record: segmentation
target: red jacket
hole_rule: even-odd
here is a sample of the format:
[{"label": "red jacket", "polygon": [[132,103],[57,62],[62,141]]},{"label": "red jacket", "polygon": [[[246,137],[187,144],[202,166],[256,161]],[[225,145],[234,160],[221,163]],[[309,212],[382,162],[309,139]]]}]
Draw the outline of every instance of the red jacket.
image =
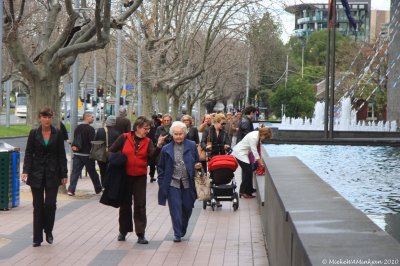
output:
[{"label": "red jacket", "polygon": [[140,141],[137,151],[135,147],[135,142],[133,138],[131,133],[125,133],[124,138],[126,139],[125,144],[123,147],[122,152],[127,158],[126,167],[126,174],[130,176],[138,176],[147,175],[148,157],[148,151],[150,139],[146,137]]}]

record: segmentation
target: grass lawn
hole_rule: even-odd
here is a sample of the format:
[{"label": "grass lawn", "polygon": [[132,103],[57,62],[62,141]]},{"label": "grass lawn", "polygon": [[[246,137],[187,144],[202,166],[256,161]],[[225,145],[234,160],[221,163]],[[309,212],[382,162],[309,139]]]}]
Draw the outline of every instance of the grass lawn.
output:
[{"label": "grass lawn", "polygon": [[[0,138],[17,137],[24,136],[28,136],[31,129],[31,127],[27,125],[12,125],[8,128],[5,126],[1,125],[0,128]],[[65,124],[65,126],[68,132],[70,131],[70,124],[68,123],[69,124]]]},{"label": "grass lawn", "polygon": [[31,129],[31,127],[27,125],[12,125],[8,128],[5,126],[0,126],[0,138],[14,137],[19,136],[28,136],[29,133]]}]

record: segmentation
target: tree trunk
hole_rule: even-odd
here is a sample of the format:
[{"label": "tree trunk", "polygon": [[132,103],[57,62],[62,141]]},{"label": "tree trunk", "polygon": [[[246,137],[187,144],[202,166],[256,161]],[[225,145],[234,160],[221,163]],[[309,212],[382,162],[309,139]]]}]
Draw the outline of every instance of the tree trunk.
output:
[{"label": "tree trunk", "polygon": [[168,105],[169,100],[168,96],[165,90],[159,89],[157,90],[157,94],[158,104],[159,112],[164,113],[162,114],[168,113],[169,110],[168,109],[169,103]]},{"label": "tree trunk", "polygon": [[60,77],[57,75],[48,75],[46,80],[35,80],[30,83],[29,102],[30,104],[27,115],[27,124],[32,126],[33,128],[38,126],[38,113],[40,109],[46,106],[50,107],[54,113],[53,120],[53,126],[59,128],[60,116],[60,110],[59,89]]},{"label": "tree trunk", "polygon": [[177,117],[178,117],[178,112],[179,106],[180,100],[179,102],[179,97],[172,96],[172,103],[171,110],[171,114],[174,119]]},{"label": "tree trunk", "polygon": [[146,116],[146,117],[150,118],[153,113],[153,95],[151,86],[148,85],[150,84],[144,83],[142,84],[144,85],[142,88],[142,115]]}]

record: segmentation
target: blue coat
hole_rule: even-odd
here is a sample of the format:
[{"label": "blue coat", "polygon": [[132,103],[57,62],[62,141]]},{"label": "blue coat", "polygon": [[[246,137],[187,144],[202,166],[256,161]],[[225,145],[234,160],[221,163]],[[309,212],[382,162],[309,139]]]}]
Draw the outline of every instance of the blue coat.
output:
[{"label": "blue coat", "polygon": [[[158,182],[159,184],[158,201],[160,205],[166,205],[166,201],[168,197],[169,191],[170,186],[173,173],[174,159],[174,155],[173,146],[175,142],[174,141],[164,146],[161,151],[160,158],[157,170],[158,172]],[[184,144],[183,159],[188,173],[189,181],[189,185],[192,192],[193,202],[193,206],[197,196],[194,182],[195,170],[194,165],[199,162],[199,157],[196,146],[195,142],[185,139]]]}]

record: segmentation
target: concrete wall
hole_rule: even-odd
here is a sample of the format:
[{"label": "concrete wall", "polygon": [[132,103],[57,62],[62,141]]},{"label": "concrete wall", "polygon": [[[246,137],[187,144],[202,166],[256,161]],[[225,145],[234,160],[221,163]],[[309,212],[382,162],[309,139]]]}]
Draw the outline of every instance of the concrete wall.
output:
[{"label": "concrete wall", "polygon": [[264,190],[258,190],[264,198],[261,208],[264,230],[267,242],[270,265],[275,266],[304,265],[329,265],[340,260],[347,261],[346,265],[362,265],[358,263],[351,263],[350,259],[373,260],[381,260],[394,259],[400,264],[400,244],[377,226],[366,216],[354,207],[296,157],[268,157],[263,147],[262,153],[267,169],[264,179]]}]

